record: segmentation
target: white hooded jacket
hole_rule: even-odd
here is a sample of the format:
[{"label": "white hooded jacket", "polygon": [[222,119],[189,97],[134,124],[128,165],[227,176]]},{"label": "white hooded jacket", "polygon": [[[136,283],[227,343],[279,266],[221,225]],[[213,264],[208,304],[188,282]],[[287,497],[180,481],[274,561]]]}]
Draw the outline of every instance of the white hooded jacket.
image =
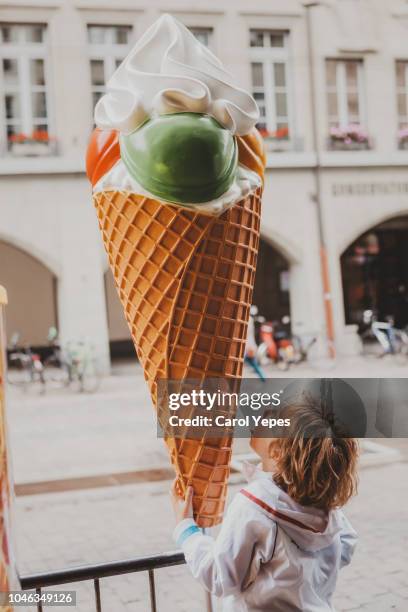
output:
[{"label": "white hooded jacket", "polygon": [[204,534],[197,528],[193,519],[184,519],[175,529],[174,538],[182,548],[188,565],[193,575],[205,588],[216,596],[223,598],[223,612],[333,612],[334,608],[331,602],[335,588],[339,569],[350,562],[357,539],[355,532],[341,510],[334,510],[327,515],[321,510],[301,506],[294,501],[274,483],[270,474],[255,469],[248,484],[234,498],[227,512],[219,534],[216,539]]}]

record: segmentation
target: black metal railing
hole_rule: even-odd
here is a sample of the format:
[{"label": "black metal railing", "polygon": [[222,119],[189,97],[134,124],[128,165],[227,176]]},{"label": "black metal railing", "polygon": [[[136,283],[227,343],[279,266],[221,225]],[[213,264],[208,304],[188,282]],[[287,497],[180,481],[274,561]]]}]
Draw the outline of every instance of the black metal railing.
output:
[{"label": "black metal railing", "polygon": [[[129,573],[148,572],[151,612],[158,612],[157,606],[155,582],[155,570],[185,563],[184,554],[179,551],[149,556],[92,565],[75,567],[44,573],[20,576],[21,589],[26,590],[35,590],[41,596],[43,588],[59,585],[92,580],[94,584],[95,598],[95,608],[96,612],[102,612],[103,608],[100,587],[100,579]],[[207,611],[211,612],[212,608],[210,596],[207,596]],[[37,612],[43,612],[43,607],[40,602],[37,606]]]}]

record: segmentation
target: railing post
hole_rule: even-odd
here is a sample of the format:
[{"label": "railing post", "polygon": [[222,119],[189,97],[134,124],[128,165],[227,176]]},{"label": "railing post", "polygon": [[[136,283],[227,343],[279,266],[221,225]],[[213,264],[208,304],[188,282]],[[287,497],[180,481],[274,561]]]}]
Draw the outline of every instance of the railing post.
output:
[{"label": "railing post", "polygon": [[101,598],[100,587],[100,582],[98,578],[94,580],[95,599],[96,603],[96,611],[98,612],[102,612]]},{"label": "railing post", "polygon": [[151,612],[157,612],[155,584],[154,570],[150,569],[148,570],[149,582],[150,599],[151,607]]},{"label": "railing post", "polygon": [[43,612],[43,608],[41,600],[42,590],[41,588],[37,588],[36,591],[36,593],[39,597],[40,598],[37,606],[37,612]]},{"label": "railing post", "polygon": [[[10,478],[10,455],[8,447],[8,439],[6,415],[5,397],[6,363],[5,340],[4,317],[4,308],[7,303],[7,294],[4,288],[0,285],[0,542],[2,542],[0,549],[0,592],[5,592],[19,589],[12,547],[11,528],[12,510],[14,494],[13,491],[13,484]],[[1,608],[5,612],[12,612],[14,607],[7,605]]]}]

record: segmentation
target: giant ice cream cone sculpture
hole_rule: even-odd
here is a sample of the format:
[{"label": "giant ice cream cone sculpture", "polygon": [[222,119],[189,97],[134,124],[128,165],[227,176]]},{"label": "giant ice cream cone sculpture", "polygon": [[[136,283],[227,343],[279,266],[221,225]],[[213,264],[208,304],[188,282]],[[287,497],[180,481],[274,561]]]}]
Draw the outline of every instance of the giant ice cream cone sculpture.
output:
[{"label": "giant ice cream cone sculpture", "polygon": [[[218,60],[172,17],[165,15],[145,34],[108,83],[108,92],[96,106],[95,116],[98,127],[91,138],[87,160],[88,175],[93,185],[93,197],[106,250],[137,353],[150,388],[153,403],[157,408],[157,380],[164,379],[240,378],[242,371],[246,334],[254,280],[259,239],[260,209],[264,163],[262,140],[253,127],[258,117],[255,102],[247,93],[231,85]],[[165,437],[182,491],[190,483],[194,488],[194,507],[196,519],[201,526],[211,526],[220,522],[225,501],[231,451],[231,436],[210,437],[204,433],[201,438]]]}]

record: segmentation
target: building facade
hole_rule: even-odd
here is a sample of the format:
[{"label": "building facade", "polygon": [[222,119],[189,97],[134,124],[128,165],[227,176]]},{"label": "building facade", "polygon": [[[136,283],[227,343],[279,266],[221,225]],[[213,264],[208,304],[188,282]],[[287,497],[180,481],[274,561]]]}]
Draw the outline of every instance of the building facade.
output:
[{"label": "building facade", "polygon": [[[84,155],[93,123],[93,107],[107,80],[132,45],[162,12],[170,12],[187,25],[222,61],[239,85],[253,92],[261,111],[259,127],[265,139],[268,155],[262,226],[262,245],[254,300],[268,319],[290,314],[295,333],[325,335],[324,299],[332,305],[337,352],[348,355],[359,350],[356,326],[364,309],[376,309],[380,316],[393,315],[402,326],[408,323],[408,178],[408,4],[402,0],[327,0],[306,6],[300,0],[198,0],[193,4],[184,0],[120,0],[112,4],[102,0],[0,0],[0,283],[7,286],[10,302],[8,331],[21,331],[22,341],[35,345],[45,344],[48,326],[58,325],[62,342],[85,338],[91,342],[105,371],[109,368],[109,344],[128,340],[128,334],[112,283],[91,202],[91,191],[84,172]],[[323,295],[321,264],[322,239],[327,249],[330,291]]]}]

